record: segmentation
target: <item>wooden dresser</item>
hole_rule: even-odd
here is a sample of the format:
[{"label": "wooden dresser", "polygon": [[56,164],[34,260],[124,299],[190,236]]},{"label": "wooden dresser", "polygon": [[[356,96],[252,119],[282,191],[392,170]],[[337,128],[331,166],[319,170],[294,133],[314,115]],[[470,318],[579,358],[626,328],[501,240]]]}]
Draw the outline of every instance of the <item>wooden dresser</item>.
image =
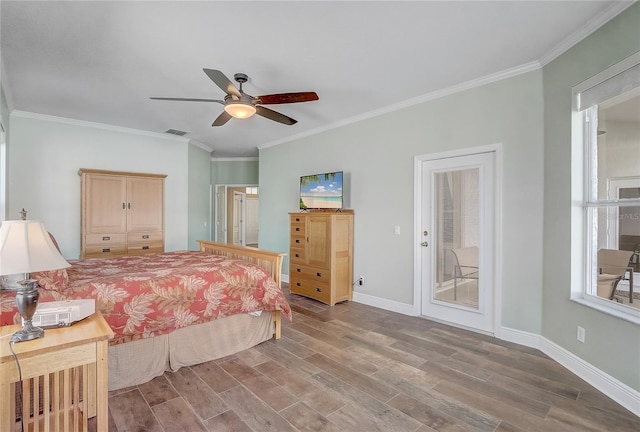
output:
[{"label": "wooden dresser", "polygon": [[347,300],[352,300],[353,278],[353,218],[354,214],[352,210],[344,210],[340,212],[333,212],[321,211],[305,213],[290,213],[290,262],[289,283],[291,293],[297,294],[309,297],[330,305]]},{"label": "wooden dresser", "polygon": [[147,174],[87,169],[82,168],[79,172],[81,179],[81,258],[90,258],[155,253],[164,251],[164,181],[166,174]]}]

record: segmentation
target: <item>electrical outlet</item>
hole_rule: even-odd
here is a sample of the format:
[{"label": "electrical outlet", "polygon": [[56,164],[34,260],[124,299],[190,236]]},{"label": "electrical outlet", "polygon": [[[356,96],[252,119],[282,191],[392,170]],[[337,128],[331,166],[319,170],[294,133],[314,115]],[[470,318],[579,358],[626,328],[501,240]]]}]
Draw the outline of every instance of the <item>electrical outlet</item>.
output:
[{"label": "electrical outlet", "polygon": [[365,285],[364,284],[364,277],[362,276],[360,277],[359,277],[358,281],[358,285],[361,286]]},{"label": "electrical outlet", "polygon": [[577,329],[577,340],[582,343],[585,343],[586,332],[584,328],[580,326],[578,326]]}]

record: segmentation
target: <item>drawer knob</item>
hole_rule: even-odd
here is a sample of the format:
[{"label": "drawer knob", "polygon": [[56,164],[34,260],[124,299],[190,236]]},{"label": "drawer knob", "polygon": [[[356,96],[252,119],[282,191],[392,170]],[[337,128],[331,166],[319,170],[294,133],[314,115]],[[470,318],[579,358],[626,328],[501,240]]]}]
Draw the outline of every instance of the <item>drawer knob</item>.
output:
[{"label": "drawer knob", "polygon": [[322,277],[322,274],[319,272],[317,272],[317,276],[320,277]]},{"label": "drawer knob", "polygon": [[299,227],[295,227],[297,228],[294,230],[299,232],[300,230],[300,228]]},{"label": "drawer knob", "polygon": [[149,239],[149,235],[142,235],[142,239]]},{"label": "drawer knob", "polygon": [[142,246],[142,250],[149,250],[149,246]]},{"label": "drawer knob", "polygon": [[317,293],[318,292],[322,292],[322,289],[317,287],[316,288]]},{"label": "drawer knob", "polygon": [[299,274],[301,271],[301,269],[300,268],[296,268],[296,270]]},{"label": "drawer knob", "polygon": [[301,242],[299,241],[301,240],[297,239],[294,241],[298,244]]},{"label": "drawer knob", "polygon": [[295,219],[297,223],[298,222],[300,221],[300,218],[297,218]]},{"label": "drawer knob", "polygon": [[298,282],[297,281],[296,286],[300,287],[302,285],[300,284],[302,283]]},{"label": "drawer knob", "polygon": [[110,237],[108,236],[103,236],[102,239],[104,241],[109,241],[110,239]]},{"label": "drawer knob", "polygon": [[296,258],[299,258],[300,256],[297,252],[295,255]]},{"label": "drawer knob", "polygon": [[110,248],[103,248],[102,251],[103,253],[107,253],[110,252]]}]

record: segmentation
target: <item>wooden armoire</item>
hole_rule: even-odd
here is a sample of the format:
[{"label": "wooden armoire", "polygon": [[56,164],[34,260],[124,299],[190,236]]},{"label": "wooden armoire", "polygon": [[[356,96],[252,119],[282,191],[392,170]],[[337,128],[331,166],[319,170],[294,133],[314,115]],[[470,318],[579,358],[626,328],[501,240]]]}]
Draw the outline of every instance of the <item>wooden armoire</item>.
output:
[{"label": "wooden armoire", "polygon": [[329,211],[314,211],[307,213],[290,213],[290,259],[289,284],[291,293],[298,294],[309,297],[330,305],[347,300],[352,300],[353,282],[353,210],[343,210],[339,212]]},{"label": "wooden armoire", "polygon": [[166,174],[149,174],[87,169],[82,168],[78,171],[81,178],[81,258],[109,257],[164,252],[164,182]]}]

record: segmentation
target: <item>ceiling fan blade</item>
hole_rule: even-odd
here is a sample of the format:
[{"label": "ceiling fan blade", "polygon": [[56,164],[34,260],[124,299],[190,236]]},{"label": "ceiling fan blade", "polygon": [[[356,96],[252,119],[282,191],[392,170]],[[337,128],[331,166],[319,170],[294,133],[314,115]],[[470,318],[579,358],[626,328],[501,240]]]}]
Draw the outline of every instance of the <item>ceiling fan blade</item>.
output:
[{"label": "ceiling fan blade", "polygon": [[150,97],[150,99],[155,100],[179,101],[183,101],[204,102],[214,102],[222,104],[226,103],[222,100],[207,99],[197,98],[176,98],[156,97]]},{"label": "ceiling fan blade", "polygon": [[212,127],[219,126],[221,126],[228,122],[232,117],[232,116],[225,111],[223,111],[216,119],[212,124]]},{"label": "ceiling fan blade", "polygon": [[234,84],[219,70],[215,70],[204,68],[203,70],[208,77],[217,85],[224,91],[228,94],[237,96],[239,98],[241,94]]},{"label": "ceiling fan blade", "polygon": [[277,122],[282,123],[288,125],[292,125],[298,122],[296,120],[291,118],[283,114],[277,112],[265,107],[257,105],[256,108],[256,114]]},{"label": "ceiling fan blade", "polygon": [[257,97],[260,101],[261,104],[278,104],[293,103],[313,101],[318,100],[318,95],[314,92],[295,92],[293,93],[287,93],[275,94],[259,96]]}]

